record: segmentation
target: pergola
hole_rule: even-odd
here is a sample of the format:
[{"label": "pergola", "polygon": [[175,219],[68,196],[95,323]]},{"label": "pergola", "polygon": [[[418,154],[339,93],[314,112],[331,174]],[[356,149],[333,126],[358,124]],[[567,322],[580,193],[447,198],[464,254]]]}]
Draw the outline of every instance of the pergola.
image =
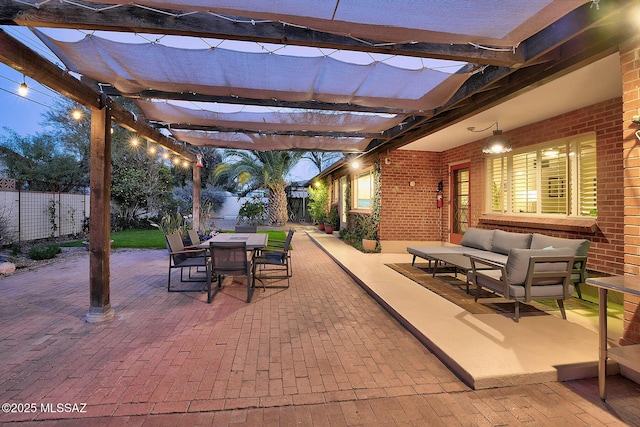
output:
[{"label": "pergola", "polygon": [[[0,30],[0,61],[92,110],[91,146],[90,309],[87,318],[93,322],[113,317],[109,295],[110,124],[112,120],[194,163],[193,146],[262,150],[343,151],[365,156],[381,149],[395,149],[488,108],[523,91],[610,54],[632,32],[623,13],[636,3],[630,0],[530,0],[526,2],[451,0],[414,1],[390,0],[377,4],[361,0],[280,1],[128,0],[8,0],[0,3],[0,24],[29,26],[59,59],[63,67],[51,63]],[[71,42],[55,39],[46,28],[76,29],[90,31],[82,40]],[[135,117],[110,99],[115,95],[133,98],[145,117]],[[142,42],[114,38],[113,34],[155,34],[152,41]],[[199,169],[194,167],[194,213],[199,207]],[[221,106],[237,106],[237,111],[222,110]]]}]

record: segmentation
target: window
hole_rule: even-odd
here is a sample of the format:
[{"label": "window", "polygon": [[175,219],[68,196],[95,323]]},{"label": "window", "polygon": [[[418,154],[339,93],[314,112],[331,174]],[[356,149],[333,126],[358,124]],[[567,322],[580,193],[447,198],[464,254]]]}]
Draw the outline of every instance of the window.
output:
[{"label": "window", "polygon": [[374,183],[372,171],[368,171],[355,177],[354,182],[353,191],[354,208],[359,209],[371,209],[374,191]]},{"label": "window", "polygon": [[579,216],[592,215],[596,210],[597,183],[596,178],[596,141],[594,133],[542,144],[497,157],[492,157],[487,160],[488,181],[491,188],[488,192],[490,199],[487,205],[492,213],[517,214],[544,214],[570,216]]}]

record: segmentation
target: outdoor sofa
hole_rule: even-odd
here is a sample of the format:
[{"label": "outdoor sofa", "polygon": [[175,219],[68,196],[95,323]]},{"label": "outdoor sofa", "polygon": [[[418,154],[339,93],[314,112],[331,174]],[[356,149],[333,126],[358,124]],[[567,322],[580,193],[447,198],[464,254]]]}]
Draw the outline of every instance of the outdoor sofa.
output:
[{"label": "outdoor sofa", "polygon": [[574,252],[574,263],[572,267],[570,279],[580,299],[582,297],[579,285],[586,280],[586,266],[588,253],[590,246],[590,241],[585,239],[570,239],[554,237],[536,233],[523,233],[507,232],[499,229],[489,230],[474,228],[469,228],[464,234],[460,245],[444,246],[427,246],[407,247],[407,251],[413,255],[412,265],[414,265],[417,257],[438,264],[442,255],[458,254],[480,258],[504,265],[507,264],[508,256],[511,249],[526,249],[535,250],[561,248],[571,248]]}]

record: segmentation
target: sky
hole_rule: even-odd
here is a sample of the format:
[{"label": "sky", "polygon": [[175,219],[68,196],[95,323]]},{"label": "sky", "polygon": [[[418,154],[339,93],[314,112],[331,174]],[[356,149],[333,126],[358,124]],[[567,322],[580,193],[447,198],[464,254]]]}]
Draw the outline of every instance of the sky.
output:
[{"label": "sky", "polygon": [[[2,107],[0,111],[0,135],[7,135],[5,128],[9,128],[22,135],[34,134],[43,131],[41,124],[43,119],[42,114],[51,109],[55,102],[61,96],[54,91],[23,75],[5,64],[0,63],[0,103]],[[35,36],[26,29],[12,26],[1,26],[2,30],[45,57],[50,60],[55,61],[55,57],[37,40]],[[29,88],[29,94],[24,98],[18,94],[18,88],[24,81]]]}]

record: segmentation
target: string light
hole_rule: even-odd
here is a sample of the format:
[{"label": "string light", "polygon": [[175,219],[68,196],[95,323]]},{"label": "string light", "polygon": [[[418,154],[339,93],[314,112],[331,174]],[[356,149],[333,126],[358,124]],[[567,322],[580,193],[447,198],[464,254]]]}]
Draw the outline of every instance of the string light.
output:
[{"label": "string light", "polygon": [[139,145],[140,142],[138,138],[134,136],[134,137],[131,138],[130,143],[131,145],[135,147]]},{"label": "string light", "polygon": [[23,81],[20,85],[18,89],[18,94],[23,97],[26,97],[29,92],[29,89],[26,83],[25,78],[23,75]]},{"label": "string light", "polygon": [[164,160],[168,160],[170,156],[169,156],[168,152],[164,151],[166,152],[163,152],[162,157]]},{"label": "string light", "polygon": [[79,109],[74,109],[71,114],[71,116],[73,119],[78,121],[82,119],[83,115],[81,110]]},{"label": "string light", "polygon": [[157,150],[155,146],[151,145],[150,145],[148,149],[149,154],[153,154],[152,155],[156,154]]},{"label": "string light", "polygon": [[189,166],[189,162],[187,160],[183,160],[182,162],[182,166],[185,168],[188,168]]}]

